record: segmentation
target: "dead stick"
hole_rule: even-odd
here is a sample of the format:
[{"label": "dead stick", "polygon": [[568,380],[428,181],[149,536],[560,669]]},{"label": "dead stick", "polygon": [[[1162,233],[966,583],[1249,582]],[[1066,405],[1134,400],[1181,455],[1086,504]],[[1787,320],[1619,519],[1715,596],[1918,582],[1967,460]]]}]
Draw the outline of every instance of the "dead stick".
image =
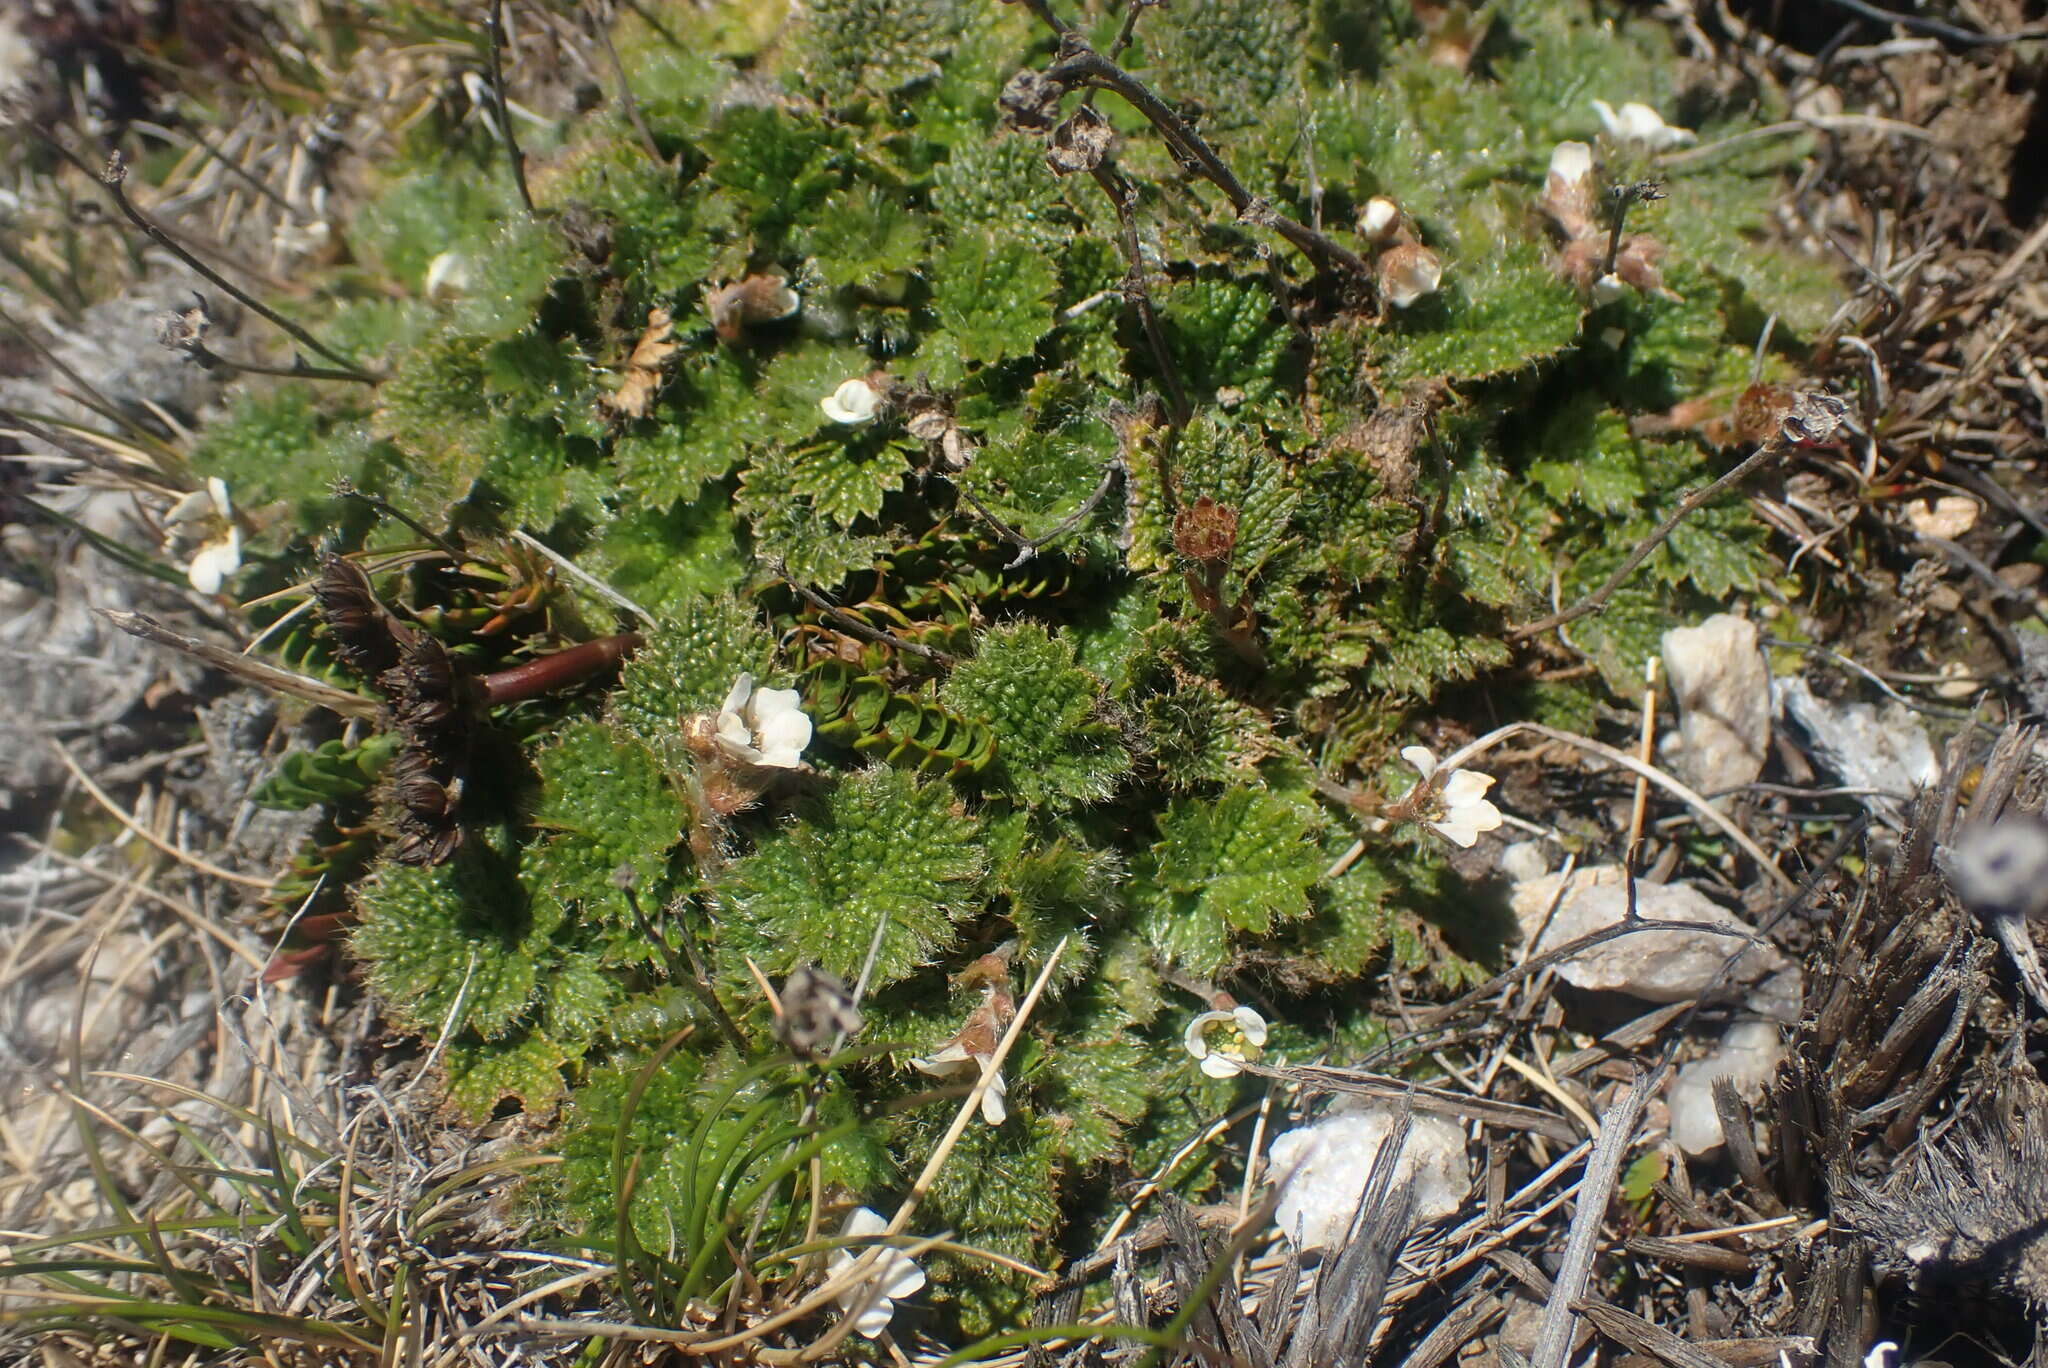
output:
[{"label": "dead stick", "polygon": [[1654,552],[1686,517],[1716,495],[1740,481],[1770,459],[1785,452],[1788,444],[1778,435],[1762,444],[1757,451],[1712,483],[1685,494],[1674,509],[1630,555],[1602,585],[1574,606],[1525,625],[1508,629],[1504,637],[1512,642],[1560,627],[1605,608],[1606,603],[1637,568]]}]

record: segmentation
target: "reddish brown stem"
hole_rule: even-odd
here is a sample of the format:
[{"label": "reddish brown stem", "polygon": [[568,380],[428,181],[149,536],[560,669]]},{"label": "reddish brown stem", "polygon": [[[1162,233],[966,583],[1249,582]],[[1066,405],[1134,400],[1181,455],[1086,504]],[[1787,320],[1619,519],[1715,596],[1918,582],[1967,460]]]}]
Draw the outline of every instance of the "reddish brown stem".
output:
[{"label": "reddish brown stem", "polygon": [[581,681],[616,665],[645,642],[639,633],[625,633],[596,640],[480,677],[475,683],[483,706],[493,706],[520,701]]}]

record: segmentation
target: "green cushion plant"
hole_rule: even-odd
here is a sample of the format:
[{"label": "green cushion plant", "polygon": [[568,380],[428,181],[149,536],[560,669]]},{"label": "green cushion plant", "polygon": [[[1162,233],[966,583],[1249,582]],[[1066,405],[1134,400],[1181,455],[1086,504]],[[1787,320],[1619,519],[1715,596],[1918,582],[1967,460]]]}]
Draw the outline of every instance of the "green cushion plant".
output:
[{"label": "green cushion plant", "polygon": [[[1441,845],[1414,824],[1366,835],[1339,793],[1399,796],[1403,734],[1476,683],[1508,710],[1577,718],[1634,676],[1665,625],[1770,575],[1759,534],[1734,502],[1704,508],[1572,640],[1605,673],[1533,692],[1510,681],[1508,628],[1587,594],[1722,457],[1681,408],[1720,411],[1748,384],[1767,316],[1766,379],[1791,369],[1822,323],[1827,272],[1764,242],[1774,178],[1798,144],[1753,141],[1668,168],[1666,198],[1632,206],[1629,227],[1666,245],[1660,283],[1588,297],[1540,212],[1556,144],[1600,139],[1593,99],[1681,107],[1664,33],[1575,0],[1496,6],[1465,47],[1392,8],[1324,0],[1240,0],[1144,12],[1120,49],[1121,7],[1082,6],[1076,35],[1189,119],[1251,198],[1244,212],[1128,99],[1059,85],[1071,57],[1026,6],[983,0],[809,0],[770,24],[748,3],[650,5],[616,33],[636,107],[594,109],[530,156],[531,217],[490,140],[415,155],[353,229],[359,277],[334,287],[330,322],[381,385],[253,394],[202,442],[195,464],[282,508],[254,575],[283,582],[332,528],[374,561],[378,591],[476,673],[616,628],[646,639],[615,681],[480,713],[463,772],[460,847],[441,865],[375,864],[357,885],[352,950],[394,1024],[435,1048],[451,1108],[475,1121],[514,1104],[552,1122],[565,1165],[536,1195],[562,1227],[644,1273],[645,1314],[669,1317],[805,1235],[814,1208],[888,1200],[923,1166],[963,1091],[920,1070],[996,988],[1015,997],[1066,946],[1006,1070],[1007,1119],[969,1127],[918,1224],[1041,1266],[1114,1213],[1113,1182],[1151,1173],[1241,1085],[1196,1071],[1181,1029],[1220,990],[1262,1005],[1280,1050],[1373,1039],[1359,983],[1391,958],[1456,982],[1494,948],[1450,907]],[[799,770],[740,764],[720,712],[739,676],[797,693],[815,728]],[[857,1034],[797,1049],[764,991],[812,965],[859,987]],[[1014,1318],[1029,1280],[984,1260],[934,1256],[935,1297],[965,1334]],[[436,551],[392,519],[337,518],[340,475],[456,546]],[[1387,262],[1401,248],[1435,260],[1437,288],[1397,308]],[[1759,112],[1687,97],[1702,143],[1754,126]],[[1350,227],[1376,195],[1397,203],[1404,242],[1377,242]],[[821,403],[855,380],[881,405],[865,422],[836,421]],[[1645,153],[1604,143],[1603,188],[1647,171]],[[1220,1176],[1208,1151],[1170,1172],[1179,1191],[1209,1192]],[[606,590],[537,561],[514,532],[552,547]]]}]

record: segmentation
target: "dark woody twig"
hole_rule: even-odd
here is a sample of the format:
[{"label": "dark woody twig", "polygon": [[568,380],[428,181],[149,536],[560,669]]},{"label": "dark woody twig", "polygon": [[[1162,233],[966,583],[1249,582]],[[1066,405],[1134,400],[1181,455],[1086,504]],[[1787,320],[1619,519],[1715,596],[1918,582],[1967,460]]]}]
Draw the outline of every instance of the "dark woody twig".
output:
[{"label": "dark woody twig", "polygon": [[963,484],[955,483],[956,491],[991,527],[1001,539],[1017,548],[1016,556],[1004,568],[1009,571],[1023,566],[1041,550],[1085,521],[1107,496],[1122,465],[1121,460],[1112,460],[1106,466],[1097,488],[1068,516],[1037,538],[1027,538],[990,509]]},{"label": "dark woody twig", "polygon": [[382,379],[355,367],[346,357],[324,345],[304,329],[245,292],[180,245],[163,228],[137,208],[125,193],[126,164],[118,151],[110,155],[104,169],[95,173],[83,160],[48,133],[38,130],[42,141],[80,169],[99,178],[126,219],[200,275],[279,328],[309,350],[325,358],[359,382],[376,386]]},{"label": "dark woody twig", "polygon": [[491,93],[500,130],[505,142],[516,187],[527,214],[532,217],[536,213],[526,176],[523,156],[511,123],[499,47],[503,39],[502,0],[491,0],[488,16],[487,41]]},{"label": "dark woody twig", "polygon": [[833,604],[822,594],[798,581],[790,572],[785,562],[778,558],[770,563],[777,576],[792,590],[819,612],[853,635],[874,644],[885,644],[921,657],[948,669],[957,664],[957,658],[948,653],[877,628],[859,617]]},{"label": "dark woody twig", "polygon": [[1372,270],[1364,260],[1325,235],[1278,212],[1271,204],[1252,195],[1206,141],[1162,99],[1115,63],[1068,34],[1062,37],[1062,55],[1044,75],[1066,89],[1087,88],[1107,89],[1122,97],[1153,124],[1178,159],[1222,189],[1242,219],[1271,227],[1304,254],[1321,263],[1338,266],[1361,279],[1371,279]]},{"label": "dark woody twig", "polygon": [[1742,462],[1711,483],[1687,492],[1668,516],[1632,551],[1620,566],[1598,588],[1571,607],[1526,624],[1508,629],[1504,637],[1510,641],[1525,639],[1571,623],[1602,609],[1628,578],[1671,534],[1688,515],[1718,494],[1787,450],[1790,444],[1775,435]]},{"label": "dark woody twig", "polygon": [[374,385],[378,383],[376,378],[352,369],[346,370],[311,366],[295,354],[291,366],[273,366],[244,361],[238,361],[222,356],[196,340],[175,344],[176,349],[186,353],[203,367],[286,378],[345,381]]}]

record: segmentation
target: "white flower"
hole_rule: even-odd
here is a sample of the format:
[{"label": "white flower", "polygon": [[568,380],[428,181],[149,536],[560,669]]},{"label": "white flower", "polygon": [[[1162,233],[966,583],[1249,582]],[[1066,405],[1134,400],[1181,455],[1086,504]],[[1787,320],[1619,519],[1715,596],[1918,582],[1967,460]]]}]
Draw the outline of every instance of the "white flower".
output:
[{"label": "white flower", "polygon": [[1407,243],[1391,247],[1380,257],[1378,279],[1382,297],[1393,307],[1405,309],[1437,291],[1442,277],[1442,265],[1435,253],[1417,244]]},{"label": "white flower", "polygon": [[1387,196],[1372,196],[1359,216],[1359,233],[1374,243],[1386,242],[1398,224],[1400,213],[1398,203]]},{"label": "white flower", "polygon": [[1198,1061],[1203,1072],[1211,1077],[1226,1078],[1239,1074],[1243,1063],[1257,1058],[1268,1036],[1267,1023],[1257,1011],[1248,1006],[1240,1005],[1228,1010],[1213,1010],[1199,1014],[1190,1021],[1184,1032],[1184,1047],[1187,1053]]},{"label": "white flower", "polygon": [[[1501,812],[1484,796],[1495,781],[1493,777],[1473,771],[1460,769],[1447,772],[1437,786],[1435,795],[1441,814],[1425,818],[1426,823],[1459,847],[1470,848],[1475,842],[1478,834],[1498,828],[1503,822]],[[1420,788],[1437,780],[1437,760],[1426,747],[1411,746],[1402,749],[1401,754],[1422,776]]]},{"label": "white flower", "polygon": [[[894,1314],[894,1300],[910,1296],[924,1287],[927,1278],[910,1257],[893,1249],[883,1249],[862,1277],[838,1291],[836,1298],[843,1312],[855,1316],[854,1332],[871,1340],[886,1330]],[[881,1214],[862,1206],[851,1213],[842,1232],[845,1237],[856,1238],[881,1235],[888,1227]],[[830,1263],[830,1275],[836,1278],[869,1251],[844,1248],[834,1251]]]},{"label": "white flower", "polygon": [[209,596],[219,593],[224,583],[241,566],[241,542],[239,529],[230,523],[224,538],[205,544],[193,558],[187,568],[188,580],[195,590]]},{"label": "white flower", "polygon": [[1591,303],[1595,307],[1601,307],[1619,300],[1628,294],[1628,286],[1616,273],[1609,272],[1597,278],[1593,283],[1590,290]]},{"label": "white flower", "polygon": [[801,764],[801,754],[812,737],[812,722],[800,708],[800,696],[797,690],[754,689],[751,673],[741,673],[717,715],[714,740],[728,755],[747,764],[768,768],[795,769]]},{"label": "white flower", "polygon": [[[962,1075],[979,1080],[988,1056],[974,1053],[968,1046],[956,1040],[930,1056],[910,1060],[911,1065],[926,1074],[939,1079]],[[984,1121],[991,1126],[1000,1126],[1007,1118],[1007,1085],[1001,1073],[997,1071],[981,1098],[980,1109]]]},{"label": "white flower", "polygon": [[1640,102],[1625,102],[1618,111],[1604,101],[1596,99],[1591,102],[1608,137],[1617,144],[1629,145],[1654,152],[1688,144],[1696,140],[1692,130],[1668,125],[1656,110]]},{"label": "white flower", "polygon": [[205,489],[192,491],[178,500],[164,515],[170,543],[181,548],[205,538],[188,563],[187,576],[194,589],[203,594],[213,596],[241,565],[241,536],[235,520],[228,485],[218,477],[209,477]]},{"label": "white flower", "polygon": [[820,400],[820,406],[828,418],[837,423],[852,425],[868,422],[876,416],[881,404],[881,394],[863,378],[854,378],[841,383],[833,393]]}]

